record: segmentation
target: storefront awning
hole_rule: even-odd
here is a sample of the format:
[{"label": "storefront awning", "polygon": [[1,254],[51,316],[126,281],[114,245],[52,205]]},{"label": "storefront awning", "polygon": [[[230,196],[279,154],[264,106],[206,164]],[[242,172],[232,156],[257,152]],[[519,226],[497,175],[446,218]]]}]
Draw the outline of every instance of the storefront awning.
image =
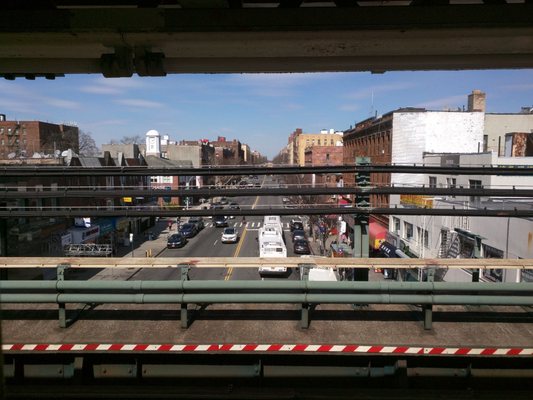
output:
[{"label": "storefront awning", "polygon": [[388,231],[387,227],[385,227],[376,222],[369,222],[369,242],[372,249],[378,250],[382,242],[384,242],[386,238]]},{"label": "storefront awning", "polygon": [[385,257],[390,258],[410,258],[409,256],[399,249],[395,247],[395,246],[385,241],[380,244],[379,249],[379,250]]}]

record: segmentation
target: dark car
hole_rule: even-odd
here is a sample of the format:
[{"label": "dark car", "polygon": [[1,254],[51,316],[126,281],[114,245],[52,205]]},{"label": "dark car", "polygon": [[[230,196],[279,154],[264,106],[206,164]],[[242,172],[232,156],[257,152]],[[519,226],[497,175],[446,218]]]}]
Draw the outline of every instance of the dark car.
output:
[{"label": "dark car", "polygon": [[305,232],[302,230],[294,230],[292,233],[292,239],[293,243],[299,240],[305,240]]},{"label": "dark car", "polygon": [[302,221],[300,220],[296,220],[292,219],[290,223],[290,229],[291,231],[300,230],[304,230],[304,226]]},{"label": "dark car", "polygon": [[182,225],[180,229],[180,233],[187,238],[191,238],[195,236],[198,232],[198,228],[197,228],[196,224],[188,223],[186,223]]},{"label": "dark car", "polygon": [[294,253],[299,254],[310,254],[310,249],[309,244],[307,240],[296,240],[293,245],[293,247]]},{"label": "dark car", "polygon": [[[236,203],[235,202],[231,202],[228,207],[228,209],[233,210],[240,210],[240,206]],[[232,215],[228,218],[233,219],[236,217]]]},{"label": "dark car", "polygon": [[218,227],[227,227],[228,225],[227,218],[226,216],[222,216],[218,215],[220,216],[215,216],[213,220],[215,226]]},{"label": "dark car", "polygon": [[168,237],[167,242],[167,248],[180,248],[184,246],[187,242],[187,239],[181,234],[179,232]]},{"label": "dark car", "polygon": [[202,230],[205,226],[204,222],[202,217],[190,217],[188,221],[188,223],[191,223],[196,225],[198,231]]}]

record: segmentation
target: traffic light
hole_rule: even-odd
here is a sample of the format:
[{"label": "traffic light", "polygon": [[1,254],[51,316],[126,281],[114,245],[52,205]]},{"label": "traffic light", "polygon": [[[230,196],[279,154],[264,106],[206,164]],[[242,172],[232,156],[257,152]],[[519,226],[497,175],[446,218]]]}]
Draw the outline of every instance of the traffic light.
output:
[{"label": "traffic light", "polygon": [[366,208],[370,207],[370,195],[364,190],[368,190],[370,185],[370,173],[363,170],[359,172],[358,167],[362,166],[366,166],[370,165],[370,158],[366,157],[356,157],[356,174],[355,179],[357,187],[363,190],[363,192],[358,192],[356,196],[356,208]]}]

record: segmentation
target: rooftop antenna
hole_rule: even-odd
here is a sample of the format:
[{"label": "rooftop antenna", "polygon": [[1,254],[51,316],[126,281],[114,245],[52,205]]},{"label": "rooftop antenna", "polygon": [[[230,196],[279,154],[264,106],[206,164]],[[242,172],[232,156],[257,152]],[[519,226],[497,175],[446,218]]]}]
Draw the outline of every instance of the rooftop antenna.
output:
[{"label": "rooftop antenna", "polygon": [[370,116],[372,117],[374,113],[374,93],[372,89],[371,96],[371,103]]}]

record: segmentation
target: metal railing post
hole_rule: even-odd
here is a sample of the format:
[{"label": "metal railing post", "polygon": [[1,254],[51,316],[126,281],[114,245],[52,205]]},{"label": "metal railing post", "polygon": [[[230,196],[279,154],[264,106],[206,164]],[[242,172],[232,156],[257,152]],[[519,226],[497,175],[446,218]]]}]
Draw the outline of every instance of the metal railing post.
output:
[{"label": "metal railing post", "polygon": [[[424,304],[423,306],[424,318],[424,329],[427,330],[431,330],[432,328],[432,315],[433,305],[431,304]],[[427,282],[434,282],[435,275],[435,271],[436,271],[435,267],[428,267],[427,270]]]},{"label": "metal railing post", "polygon": [[[60,328],[66,328],[67,326],[66,313],[66,307],[65,303],[58,303],[58,307],[59,307],[58,311],[59,323]],[[61,264],[57,266],[57,281],[64,281],[66,277],[66,270],[71,266],[68,264]],[[63,292],[58,290],[57,293],[59,294]]]},{"label": "metal railing post", "polygon": [[[183,329],[187,329],[189,325],[188,311],[187,307],[187,303],[181,303],[180,315],[181,327]],[[180,277],[181,281],[184,281],[189,280],[188,271],[189,273],[189,266],[187,265],[182,265],[178,268],[180,268]]]},{"label": "metal railing post", "polygon": [[[309,316],[310,308],[309,303],[302,303],[301,306],[301,328],[304,329],[308,329],[309,327]],[[307,265],[302,265],[300,266],[301,274],[301,280],[304,281],[308,281],[309,277],[309,266]],[[306,294],[307,293],[307,289],[305,289]]]}]

